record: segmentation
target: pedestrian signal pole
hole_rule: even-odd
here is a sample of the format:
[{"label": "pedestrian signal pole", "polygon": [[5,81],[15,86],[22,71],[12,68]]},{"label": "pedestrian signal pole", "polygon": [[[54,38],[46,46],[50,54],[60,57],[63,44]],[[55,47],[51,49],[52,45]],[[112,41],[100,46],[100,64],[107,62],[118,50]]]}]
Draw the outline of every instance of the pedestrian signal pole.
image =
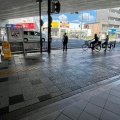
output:
[{"label": "pedestrian signal pole", "polygon": [[51,44],[52,40],[51,35],[51,28],[52,26],[51,27],[52,21],[51,13],[57,14],[60,13],[61,5],[59,1],[57,0],[48,0],[48,53],[52,52],[51,51]]},{"label": "pedestrian signal pole", "polygon": [[39,3],[39,18],[40,30],[40,51],[42,54],[42,32],[41,28],[43,24],[42,20],[41,19],[41,6],[42,0],[36,0],[37,3]]},{"label": "pedestrian signal pole", "polygon": [[51,51],[51,0],[48,0],[48,53],[52,52]]}]

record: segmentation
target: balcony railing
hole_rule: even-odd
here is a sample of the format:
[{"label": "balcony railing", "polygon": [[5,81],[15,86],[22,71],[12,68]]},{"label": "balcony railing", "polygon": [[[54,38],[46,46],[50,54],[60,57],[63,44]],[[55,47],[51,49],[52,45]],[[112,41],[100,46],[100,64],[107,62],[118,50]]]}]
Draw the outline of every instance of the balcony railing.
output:
[{"label": "balcony railing", "polygon": [[114,25],[120,25],[120,21],[109,20],[108,23]]},{"label": "balcony railing", "polygon": [[116,13],[109,13],[109,16],[112,17],[116,18],[120,18],[120,14]]}]

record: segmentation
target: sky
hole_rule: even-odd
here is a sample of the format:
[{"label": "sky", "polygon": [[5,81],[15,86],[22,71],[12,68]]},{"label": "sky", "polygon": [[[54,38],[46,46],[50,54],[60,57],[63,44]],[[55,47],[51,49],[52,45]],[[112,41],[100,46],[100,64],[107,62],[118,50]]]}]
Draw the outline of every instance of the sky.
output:
[{"label": "sky", "polygon": [[[55,20],[58,20],[66,22],[76,23],[80,23],[82,20],[82,12],[78,12],[78,14],[65,13],[63,14],[56,14],[52,15],[53,22]],[[96,20],[96,11],[95,10],[91,10],[89,11],[83,11],[83,23],[94,23]],[[47,16],[42,16],[43,21],[46,22],[47,20]]]}]

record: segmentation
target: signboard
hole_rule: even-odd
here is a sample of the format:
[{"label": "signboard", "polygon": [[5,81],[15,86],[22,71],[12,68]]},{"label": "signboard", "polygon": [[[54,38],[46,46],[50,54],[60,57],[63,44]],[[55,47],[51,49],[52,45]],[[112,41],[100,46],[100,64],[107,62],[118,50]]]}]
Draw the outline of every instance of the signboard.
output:
[{"label": "signboard", "polygon": [[60,28],[69,28],[70,26],[71,25],[67,22],[63,22],[61,23],[60,24]]},{"label": "signboard", "polygon": [[35,29],[36,25],[35,27],[35,23],[19,23],[17,24],[16,25],[16,26],[21,25],[24,27],[22,28],[29,29]]},{"label": "signboard", "polygon": [[58,28],[59,23],[57,22],[52,22],[52,27],[54,28]]},{"label": "signboard", "polygon": [[11,58],[11,56],[10,43],[8,42],[3,42],[2,45],[3,52],[4,54],[4,58]]},{"label": "signboard", "polygon": [[116,29],[109,29],[108,32],[114,34],[117,32]]},{"label": "signboard", "polygon": [[7,26],[8,37],[8,41],[11,42],[23,42],[23,29],[21,25],[11,25]]}]

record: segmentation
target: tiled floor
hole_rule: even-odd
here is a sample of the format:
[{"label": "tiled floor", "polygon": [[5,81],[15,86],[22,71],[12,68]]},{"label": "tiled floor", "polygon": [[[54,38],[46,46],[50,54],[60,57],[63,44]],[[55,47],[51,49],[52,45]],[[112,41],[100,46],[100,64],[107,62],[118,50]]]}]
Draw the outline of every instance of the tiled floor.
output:
[{"label": "tiled floor", "polygon": [[[15,73],[6,75],[0,75],[0,115],[1,115],[32,105],[40,103],[47,101],[43,105],[57,101],[91,89],[97,89],[100,85],[108,83],[114,82],[120,79],[119,72],[120,74],[120,65],[119,61],[120,57],[118,50],[110,51],[106,53],[102,51],[99,53],[91,53],[91,51],[84,52],[80,49],[73,49],[63,53],[64,52],[60,50],[52,51],[50,55],[46,53],[40,54],[39,53],[35,54],[28,54],[26,58],[22,55],[13,55],[11,59],[5,62],[5,67],[0,65],[0,72],[14,70]],[[89,104],[85,113],[89,116],[86,112],[93,112],[90,110],[92,106],[96,109],[99,109],[94,116],[95,118],[100,116],[100,114],[107,98],[105,93],[99,95],[103,99],[96,98],[92,98]],[[115,101],[118,105],[120,100],[117,92],[119,88],[112,90],[110,96],[115,96],[107,99],[111,102]],[[64,114],[60,116],[62,118],[66,117]],[[93,113],[90,113],[90,117],[91,115]],[[70,119],[69,117],[65,119]],[[104,82],[100,82],[104,80]],[[101,104],[98,103],[101,102]]]},{"label": "tiled floor", "polygon": [[[28,113],[23,116],[18,117],[20,118],[16,118],[16,120],[120,120],[120,95],[120,80],[117,81],[119,82],[114,82],[107,85],[104,85],[99,88],[94,89],[96,90],[84,92],[82,94],[78,94],[69,98],[67,101],[63,100],[60,102],[54,103],[44,108],[41,108],[36,111],[29,113]],[[76,103],[75,101],[71,104],[67,105],[65,104],[72,100],[75,100],[75,98],[80,98],[81,95],[81,99],[79,99]],[[115,89],[118,89],[118,95],[111,95]],[[110,86],[111,88],[109,89],[106,87]],[[93,95],[91,95],[91,93],[96,93]],[[88,97],[91,99],[86,99]],[[59,106],[61,105],[62,107],[60,108]],[[114,100],[112,99],[115,98]],[[84,95],[84,99],[83,97]]]}]

